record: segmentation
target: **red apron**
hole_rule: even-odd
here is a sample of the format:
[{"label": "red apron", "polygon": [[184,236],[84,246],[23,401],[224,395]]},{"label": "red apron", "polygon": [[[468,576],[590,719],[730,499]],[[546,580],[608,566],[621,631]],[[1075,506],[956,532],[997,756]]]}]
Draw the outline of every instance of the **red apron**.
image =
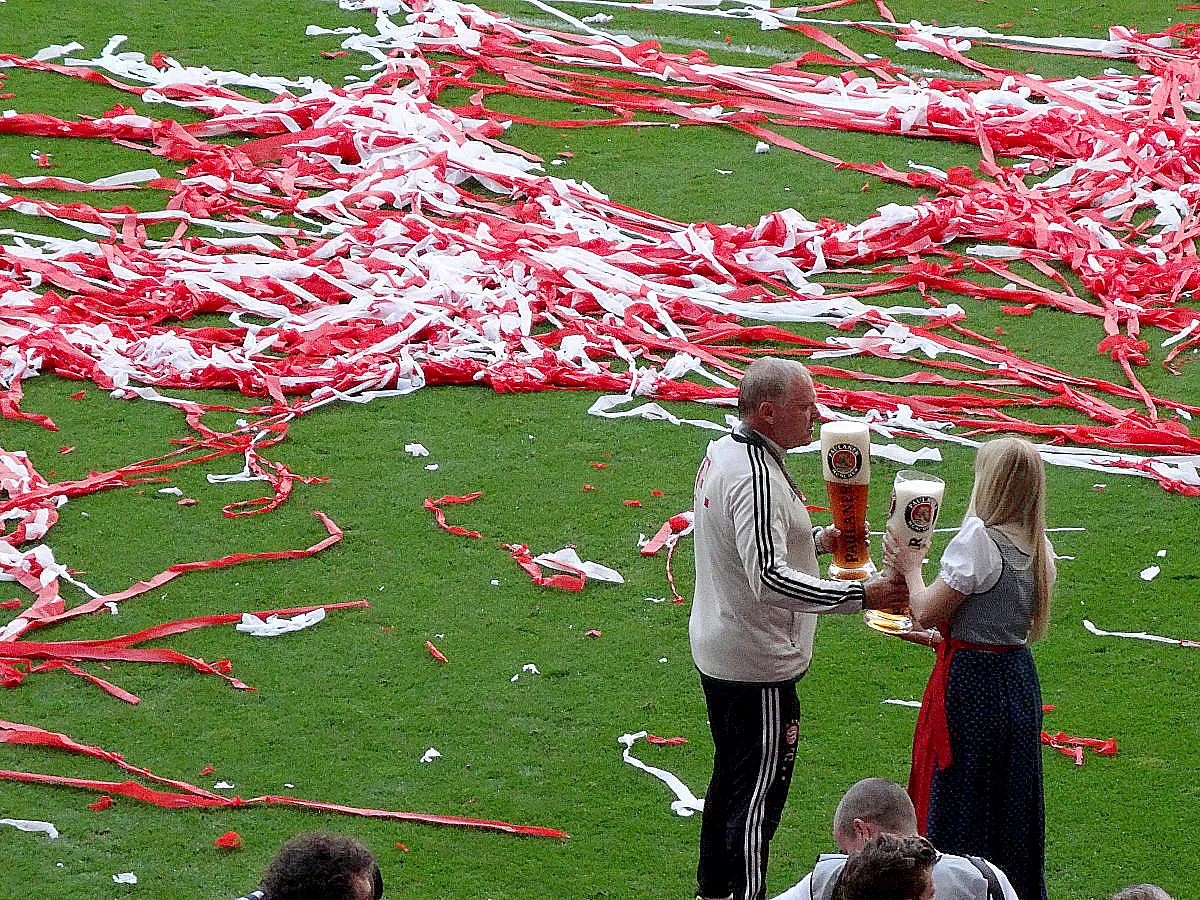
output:
[{"label": "red apron", "polygon": [[925,689],[915,731],[908,792],[916,810],[919,834],[925,835],[933,774],[947,767],[952,761],[951,745],[946,712],[946,696],[952,659],[957,650],[964,649],[1000,653],[1021,649],[1023,645],[989,645],[972,643],[948,638],[935,647],[936,661]]}]

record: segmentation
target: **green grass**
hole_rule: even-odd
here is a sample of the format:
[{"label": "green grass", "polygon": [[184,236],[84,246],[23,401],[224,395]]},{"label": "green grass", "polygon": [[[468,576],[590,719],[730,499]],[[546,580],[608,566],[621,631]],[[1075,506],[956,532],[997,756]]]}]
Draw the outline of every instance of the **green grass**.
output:
[{"label": "green grass", "polygon": [[[48,538],[58,558],[100,591],[115,591],[179,561],[310,545],[322,535],[309,511],[323,509],[346,531],[341,545],[311,559],[190,574],[122,606],[119,617],[87,617],[45,633],[54,640],[115,635],[187,616],[365,598],[372,608],[335,612],[318,628],[267,642],[216,627],[161,642],[195,657],[230,660],[253,694],[174,666],[117,665],[102,674],[144,698],[131,708],[62,673],[43,674],[0,696],[0,718],[42,726],[124,753],[129,762],[205,786],[228,779],[242,796],[279,793],[355,805],[500,819],[563,828],[571,841],[544,841],[274,809],[164,811],[119,799],[109,811],[89,812],[85,792],[0,782],[0,817],[50,819],[63,831],[57,842],[0,828],[6,862],[0,897],[233,897],[252,886],[269,856],[291,834],[316,827],[353,833],[376,849],[391,896],[478,898],[690,897],[699,820],[672,816],[665,787],[622,763],[617,735],[642,728],[689,738],[685,747],[637,749],[702,794],[712,763],[704,707],[687,646],[686,607],[645,601],[668,592],[661,560],[639,557],[634,540],[690,504],[691,481],[709,435],[696,429],[587,417],[592,394],[500,395],[439,387],[403,399],[325,409],[294,424],[287,441],[270,454],[301,474],[330,476],[271,515],[227,521],[219,507],[260,493],[258,485],[208,486],[203,475],[240,467],[232,457],[170,476],[199,505],[183,508],[148,485],[73,500]],[[1118,739],[1122,754],[1076,767],[1046,750],[1049,891],[1055,900],[1100,898],[1130,881],[1157,880],[1183,899],[1198,886],[1194,868],[1200,710],[1194,651],[1089,636],[1079,622],[1088,616],[1103,628],[1195,637],[1197,502],[1166,494],[1148,481],[1058,468],[1051,475],[1050,525],[1086,527],[1054,537],[1062,560],[1051,637],[1036,649],[1051,730]],[[779,151],[755,156],[752,138],[714,129],[514,129],[508,139],[547,158],[566,148],[576,156],[554,174],[584,178],[617,199],[678,219],[748,222],[782,205],[853,222],[885,202],[910,202],[917,193],[840,171]],[[785,821],[772,847],[771,890],[791,885],[829,845],[829,817],[843,789],[868,773],[904,780],[915,713],[879,701],[919,696],[931,661],[925,650],[876,636],[851,617],[822,621],[813,669],[801,685],[803,739]],[[56,4],[12,0],[0,6],[1,49],[27,53],[75,38],[97,52],[112,31],[131,35],[126,49],[161,50],[189,63],[294,76],[312,72],[338,84],[358,60],[320,57],[338,38],[303,38],[305,24],[370,23],[322,2],[95,2],[64,17]],[[71,402],[80,385],[48,376],[28,382],[25,408],[54,416],[59,433],[3,419],[0,447],[25,449],[42,472],[66,479],[162,453],[185,427],[169,408],[116,401],[95,388]],[[944,296],[963,305],[981,333],[1002,325],[1013,350],[1067,370],[1120,381],[1119,369],[1093,352],[1099,323],[1049,311],[1007,318],[980,303]],[[935,11],[893,4],[896,15],[986,25],[1013,21],[1016,32],[1090,34],[1093,21],[1163,25],[1165,11],[1127,3],[1077,6],[941,1]],[[166,175],[174,164],[106,144],[0,136],[0,171],[38,175],[30,148],[54,152],[58,173],[87,178],[155,164]],[[534,588],[498,544],[524,541],[537,553],[574,543],[581,555],[621,569],[625,586],[593,584],[579,595]],[[117,101],[165,115],[109,88],[14,72],[6,80],[19,110],[97,115]],[[971,164],[972,148],[805,130],[800,141],[860,162]],[[665,33],[678,49],[719,29],[736,37],[725,61],[750,62],[742,46],[811,50],[799,37],[732,22],[624,14],[611,25]],[[120,780],[112,766],[46,751],[0,745],[0,768]],[[484,497],[447,514],[485,535],[476,542],[435,530],[423,498],[478,490]],[[946,524],[961,516],[970,481],[970,453],[945,446]],[[1139,373],[1151,389],[1174,397],[1200,397],[1200,376],[1165,374],[1157,362]],[[880,519],[895,465],[877,463],[870,507]],[[934,58],[893,52],[867,36],[838,32],[847,41],[916,66]],[[441,469],[430,473],[401,449],[410,440],[425,442]],[[674,564],[681,592],[691,590],[690,544],[682,543]],[[159,193],[86,196],[95,203],[155,203]],[[815,495],[814,459],[798,459],[792,468]],[[232,828],[246,846],[229,854],[211,843]],[[141,881],[134,889],[112,885],[110,875],[133,869]],[[0,212],[0,227],[36,230],[23,217]],[[1091,63],[1037,57],[1039,71]],[[451,660],[439,667],[423,649],[431,638]],[[1156,561],[1164,573],[1148,584],[1136,572]],[[430,745],[444,756],[428,766],[417,761]],[[509,681],[529,661],[543,674]],[[671,406],[693,417],[714,412]]]}]

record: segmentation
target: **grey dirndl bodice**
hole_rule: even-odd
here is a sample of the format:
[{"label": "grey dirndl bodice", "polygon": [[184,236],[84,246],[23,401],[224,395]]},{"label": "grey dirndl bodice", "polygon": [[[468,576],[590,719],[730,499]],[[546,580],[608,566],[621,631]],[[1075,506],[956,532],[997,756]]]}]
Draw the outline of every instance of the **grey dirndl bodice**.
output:
[{"label": "grey dirndl bodice", "polygon": [[957,640],[980,644],[1012,646],[1026,644],[1031,627],[1035,598],[1035,581],[1031,557],[1020,550],[1001,532],[992,526],[985,531],[999,550],[1002,562],[1002,571],[995,585],[987,591],[969,595],[951,617],[950,636]]}]

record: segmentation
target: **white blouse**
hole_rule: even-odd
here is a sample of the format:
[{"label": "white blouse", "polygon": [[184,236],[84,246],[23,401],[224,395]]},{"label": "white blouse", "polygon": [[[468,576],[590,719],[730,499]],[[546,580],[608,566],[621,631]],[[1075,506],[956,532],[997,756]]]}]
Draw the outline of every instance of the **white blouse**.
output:
[{"label": "white blouse", "polygon": [[[965,519],[959,531],[946,547],[941,563],[940,576],[943,582],[953,589],[965,595],[983,593],[994,587],[1001,576],[1003,566],[999,549],[987,533],[984,523],[978,517],[972,516]],[[1053,548],[1046,538],[1046,550],[1050,564],[1051,584],[1056,576]]]}]

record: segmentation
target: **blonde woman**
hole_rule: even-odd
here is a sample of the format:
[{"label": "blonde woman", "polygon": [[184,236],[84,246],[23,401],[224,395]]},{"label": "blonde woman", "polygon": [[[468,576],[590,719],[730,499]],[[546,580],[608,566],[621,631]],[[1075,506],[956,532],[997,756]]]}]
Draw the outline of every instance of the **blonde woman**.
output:
[{"label": "blonde woman", "polygon": [[963,526],[945,549],[938,578],[927,587],[921,575],[921,553],[887,539],[885,548],[908,582],[914,618],[924,627],[937,626],[946,639],[937,646],[937,661],[927,685],[915,736],[909,789],[922,831],[943,852],[986,857],[1004,871],[1022,900],[1044,900],[1044,812],[1040,742],[1042,707],[1040,686],[1028,644],[1045,635],[1055,575],[1052,549],[1045,535],[1045,479],[1043,463],[1031,443],[1014,437],[987,442],[976,454],[974,487]]}]

